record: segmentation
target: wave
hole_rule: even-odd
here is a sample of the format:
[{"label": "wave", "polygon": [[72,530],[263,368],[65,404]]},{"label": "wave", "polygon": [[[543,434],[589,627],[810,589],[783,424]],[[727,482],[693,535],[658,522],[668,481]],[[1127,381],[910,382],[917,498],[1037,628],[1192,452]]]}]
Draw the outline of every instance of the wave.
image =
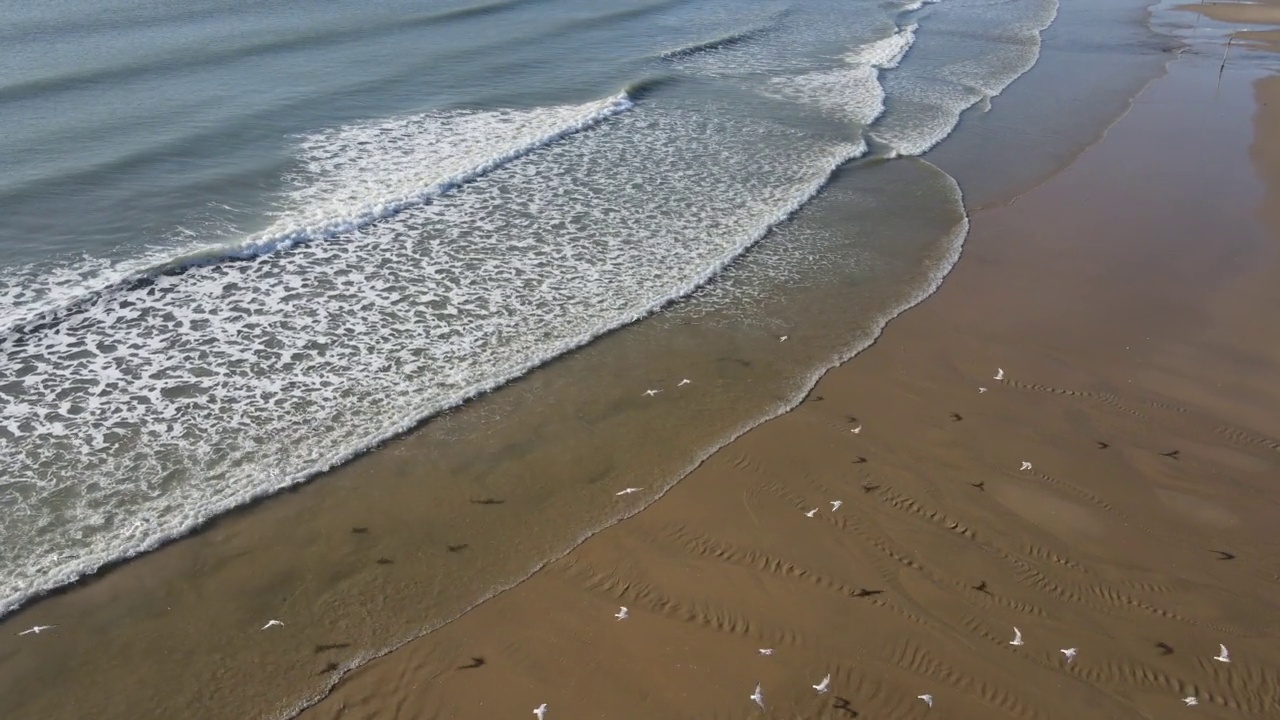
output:
[{"label": "wave", "polygon": [[[632,99],[624,92],[600,101],[555,110],[526,125],[498,122],[498,114],[468,113],[465,118],[492,118],[509,132],[504,145],[494,150],[490,139],[477,149],[464,144],[464,151],[454,157],[415,156],[398,168],[385,168],[386,157],[368,152],[369,147],[379,144],[404,158],[404,147],[390,148],[390,144],[410,135],[417,126],[435,116],[420,115],[372,125],[344,129],[347,138],[323,134],[304,139],[302,144],[309,173],[317,176],[336,163],[376,165],[383,162],[383,172],[401,176],[388,181],[375,200],[367,199],[368,186],[349,190],[336,205],[330,198],[344,189],[321,185],[304,199],[295,197],[299,210],[288,213],[264,231],[230,244],[190,249],[175,255],[152,254],[140,259],[132,259],[111,270],[86,278],[93,270],[69,269],[50,277],[42,270],[28,273],[17,270],[7,277],[8,287],[0,287],[0,338],[51,322],[71,308],[94,301],[103,294],[159,276],[226,260],[242,260],[345,234],[436,198],[517,158],[635,107]],[[28,284],[35,275],[53,284],[42,289]],[[340,149],[320,148],[328,142],[335,142]],[[318,200],[319,206],[307,207],[306,201]],[[305,182],[301,174],[293,177],[294,182]],[[43,292],[43,297],[30,298],[32,292]]]},{"label": "wave", "polygon": [[671,60],[688,58],[702,53],[734,47],[756,39],[768,32],[771,28],[766,26],[734,32],[708,40],[693,43],[664,51],[659,54],[661,58]]},{"label": "wave", "polygon": [[890,36],[857,47],[843,56],[843,65],[834,69],[774,78],[766,94],[812,105],[838,117],[849,120],[865,127],[881,116],[885,108],[885,90],[879,79],[881,71],[897,68],[915,42],[918,26],[913,24],[895,30]]},{"label": "wave", "polygon": [[[1012,5],[1004,3],[967,16],[961,22],[940,11],[953,9],[949,4],[930,16],[932,24],[956,23],[957,28],[940,28],[953,38],[974,32],[984,39],[992,39],[989,27],[1005,27],[994,41],[999,43],[1002,51],[959,61],[942,60],[916,66],[909,64],[887,78],[885,85],[887,108],[868,134],[872,142],[884,148],[885,157],[922,156],[951,134],[958,125],[963,114],[974,107],[989,111],[991,101],[1034,66],[1040,55],[1041,34],[1057,17],[1058,0],[1040,0]],[[990,25],[973,22],[975,18],[990,20]]]},{"label": "wave", "polygon": [[482,18],[528,5],[536,0],[495,0],[458,8],[428,11],[415,15],[402,15],[384,18],[353,26],[349,24],[289,35],[275,34],[258,39],[229,45],[218,43],[194,52],[189,44],[174,48],[162,58],[153,56],[112,66],[83,67],[71,72],[27,79],[0,85],[0,104],[33,100],[54,94],[117,84],[159,73],[167,74],[271,54],[329,47],[335,43],[368,41],[383,34],[414,28]]}]

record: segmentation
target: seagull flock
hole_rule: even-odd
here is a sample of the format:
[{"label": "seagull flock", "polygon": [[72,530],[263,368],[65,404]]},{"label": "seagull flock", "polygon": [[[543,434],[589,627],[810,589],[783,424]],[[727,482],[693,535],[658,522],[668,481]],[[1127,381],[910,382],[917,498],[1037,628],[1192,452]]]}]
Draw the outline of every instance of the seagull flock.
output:
[{"label": "seagull flock", "polygon": [[[762,684],[758,683],[748,698],[763,710],[766,708]],[[831,686],[831,675],[827,674],[818,683],[811,686],[819,695],[829,693]],[[1079,649],[1075,647],[1059,649],[1067,665],[1072,664],[1078,656]],[[1007,644],[1017,647],[1026,645],[1022,631],[1016,625],[1013,629],[1014,636]],[[1220,653],[1212,659],[1224,663],[1231,662],[1227,646],[1220,644]],[[934,705],[935,699],[931,693],[924,693],[915,697],[931,709]],[[544,720],[547,712],[547,704],[543,703],[533,710],[533,714],[540,720]],[[623,605],[614,616],[619,621],[629,618],[629,609]],[[1194,706],[1199,704],[1198,698],[1192,695],[1181,699],[1186,706]],[[843,504],[843,500],[830,500],[831,512],[838,511]],[[759,648],[757,652],[761,656],[772,656],[775,652],[773,648]],[[821,509],[815,507],[802,513],[809,518],[815,518]],[[620,496],[636,492],[644,488],[628,488],[614,494]],[[1034,468],[1030,461],[1022,461],[1020,471],[1030,471]],[[1001,382],[1004,378],[1004,369],[998,368],[993,379]],[[654,396],[662,390],[646,390],[645,395]],[[849,431],[858,435],[863,427],[859,425]],[[979,387],[979,394],[987,392],[987,388]],[[686,379],[681,381],[681,386],[690,382]],[[788,337],[782,336],[778,340],[785,341]]]},{"label": "seagull flock", "polygon": [[[17,636],[36,635],[55,629],[58,625],[37,625],[17,633]],[[749,698],[763,710],[765,706],[762,684],[758,683]],[[830,688],[832,675],[828,674],[818,683],[811,686],[818,694],[826,694]],[[1231,663],[1229,651],[1225,644],[1219,644],[1219,654],[1211,659],[1223,663]],[[1073,663],[1078,654],[1078,647],[1060,649],[1067,665]],[[1007,643],[1012,646],[1021,646],[1025,644],[1022,631],[1015,625],[1013,639]],[[542,703],[531,712],[540,720],[544,720],[548,710],[548,703]],[[934,706],[934,697],[930,692],[915,696],[930,708]],[[620,605],[618,612],[613,615],[618,622],[629,618],[629,608]],[[275,627],[284,627],[284,623],[277,619],[270,619],[259,630],[265,630]],[[628,487],[615,493],[616,496],[623,496],[642,491],[642,487]],[[1199,705],[1198,699],[1194,694],[1180,699],[1187,707]],[[760,656],[773,656],[774,648],[758,648]],[[829,501],[833,512],[837,511],[844,503],[840,500]],[[1029,472],[1032,468],[1032,462],[1022,461],[1020,470]],[[814,518],[820,510],[816,507],[804,513],[805,517]],[[993,380],[1004,380],[1004,369],[998,368]],[[660,393],[662,389],[648,389],[643,394],[652,397]],[[691,383],[690,379],[682,379],[676,387],[684,386]],[[855,434],[860,433],[862,426],[860,425],[850,431]],[[979,393],[985,393],[988,389],[980,386]],[[788,336],[780,336],[779,341],[786,341]]]}]

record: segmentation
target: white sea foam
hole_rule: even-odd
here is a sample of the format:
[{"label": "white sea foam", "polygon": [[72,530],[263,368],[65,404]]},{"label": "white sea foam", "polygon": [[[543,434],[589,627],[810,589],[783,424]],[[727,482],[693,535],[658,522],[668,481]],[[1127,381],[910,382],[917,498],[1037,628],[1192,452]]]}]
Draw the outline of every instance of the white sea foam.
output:
[{"label": "white sea foam", "polygon": [[580,105],[541,108],[535,111],[465,111],[419,114],[372,123],[358,124],[300,139],[301,166],[288,178],[294,186],[283,200],[283,206],[267,229],[227,244],[207,245],[186,244],[181,249],[157,248],[114,263],[97,258],[50,267],[44,264],[8,269],[0,277],[0,334],[26,324],[41,322],[74,303],[147,276],[192,264],[251,257],[342,235],[437,197],[508,162],[634,107],[625,92],[602,100]]},{"label": "white sea foam", "polygon": [[844,55],[841,66],[828,70],[774,78],[767,92],[775,96],[811,104],[837,116],[864,126],[871,124],[884,111],[885,93],[879,79],[880,71],[897,68],[915,40],[917,25],[909,25],[882,39],[865,44]]},{"label": "white sea foam", "polygon": [[884,78],[887,110],[878,120],[870,135],[875,141],[888,147],[887,156],[911,156],[924,154],[952,133],[964,112],[973,107],[989,109],[991,101],[1034,65],[1040,54],[1041,34],[1057,16],[1058,0],[1039,0],[1011,3],[994,0],[950,0],[933,11],[929,20],[931,29],[941,41],[949,37],[949,24],[968,31],[990,33],[993,42],[972,43],[963,54],[933,58],[918,64],[909,64]]}]

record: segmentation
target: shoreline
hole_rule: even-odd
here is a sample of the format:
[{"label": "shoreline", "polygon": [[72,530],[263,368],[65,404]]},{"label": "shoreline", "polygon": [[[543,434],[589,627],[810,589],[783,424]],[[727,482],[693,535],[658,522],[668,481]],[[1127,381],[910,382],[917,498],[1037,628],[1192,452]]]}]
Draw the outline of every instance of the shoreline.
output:
[{"label": "shoreline", "polygon": [[[1152,132],[1141,125],[1152,122],[1155,105],[1173,103],[1187,111],[1192,126],[1205,121],[1205,112],[1190,111],[1193,95],[1208,86],[1217,67],[1193,57],[1147,87],[1121,119],[1065,171],[1017,197],[1019,202],[975,213],[964,262],[959,264],[938,293],[890,325],[878,342],[849,363],[826,373],[812,392],[823,401],[810,403],[757,427],[721,451],[643,513],[599,533],[528,580],[449,625],[351,673],[336,689],[300,717],[338,717],[413,705],[433,716],[482,717],[495,713],[520,712],[552,697],[551,707],[570,716],[615,717],[646,701],[650,712],[677,713],[698,710],[716,717],[730,707],[748,713],[749,678],[768,678],[803,689],[803,677],[820,678],[821,665],[812,649],[831,645],[805,616],[853,613],[872,623],[880,609],[920,624],[931,613],[914,596],[929,596],[947,610],[961,604],[1029,617],[1015,622],[1044,625],[1043,635],[1065,632],[1065,624],[1051,621],[1049,606],[1094,625],[1122,621],[1131,635],[1166,638],[1156,644],[1180,648],[1196,643],[1212,647],[1206,628],[1230,635],[1232,644],[1247,645],[1256,662],[1274,654],[1261,641],[1274,635],[1257,611],[1271,609],[1265,598],[1269,578],[1254,581],[1247,598],[1229,601],[1214,590],[1214,581],[1224,571],[1212,555],[1188,568],[1177,562],[1172,566],[1152,538],[1184,547],[1234,528],[1234,542],[1253,551],[1251,565],[1274,543],[1265,538],[1266,514],[1252,502],[1276,508],[1278,498],[1261,482],[1276,466],[1274,438],[1280,427],[1267,427],[1265,415],[1251,414],[1259,429],[1232,429],[1215,413],[1248,411],[1239,397],[1220,397],[1195,384],[1196,373],[1183,362],[1179,374],[1159,359],[1163,348],[1177,347],[1184,352],[1202,339],[1169,319],[1152,327],[1165,333],[1162,348],[1138,348],[1142,361],[1129,360],[1132,346],[1111,346],[1143,324],[1102,318],[1100,306],[1080,315],[1098,315],[1096,324],[1077,318],[1054,326],[1070,325],[1070,331],[1049,339],[1030,322],[1051,317],[1045,313],[1061,301],[1066,279],[1050,283],[1057,294],[1028,303],[1029,308],[1008,308],[1007,299],[1036,297],[1019,273],[995,269],[1045,267],[1029,258],[1051,258],[1088,278],[1099,279],[1122,271],[1093,269],[1094,260],[1042,238],[1033,250],[1015,244],[1019,223],[1036,216],[1066,219],[1065,212],[1096,216],[1078,223],[1097,229],[1096,220],[1114,221],[1122,200],[1080,206],[1080,201],[1101,199],[1091,187],[1109,170],[1171,154],[1166,145],[1179,135],[1181,117]],[[1003,419],[987,418],[1052,457],[1051,466],[1070,466],[1071,456],[1051,447],[1063,439],[1100,444],[1092,450],[1110,450],[1121,434],[1137,440],[1121,450],[1127,473],[1137,473],[1156,487],[1110,487],[1101,480],[1116,480],[1118,472],[1093,459],[1084,463],[1087,471],[1103,478],[1055,477],[1037,469],[1032,475],[1050,489],[1028,489],[1016,470],[1018,451],[1007,441],[996,442],[1011,466],[1000,470],[946,436],[951,429],[939,403],[936,416],[923,420],[914,415],[940,396],[962,416],[980,415],[976,395],[941,386],[939,377],[962,382],[969,393],[980,384],[1010,394],[1050,415],[1056,427],[1049,437],[1022,424],[1032,420],[1003,401]],[[1207,700],[1252,715],[1275,710],[1265,688],[1245,688],[1216,673],[1205,675],[1206,664],[1183,657],[1172,670],[1157,668],[1145,649],[1124,648],[1093,631],[1090,636],[1103,650],[1102,664],[1077,665],[1071,690],[1078,693],[1083,680],[1096,691],[1086,700],[1056,697],[1053,706],[1120,717],[1133,710],[1167,712],[1181,695],[1157,693],[1143,677],[1156,677],[1156,686],[1179,685],[1196,695],[1198,685],[1210,687]],[[829,712],[835,718],[843,707],[915,713],[911,692],[899,686],[897,696],[888,689],[897,682],[869,680],[864,665],[877,662],[880,672],[907,663],[907,674],[932,677],[935,684],[980,689],[977,698],[958,698],[963,717],[1038,715],[1034,701],[999,686],[990,675],[983,682],[959,680],[971,670],[929,656],[925,645],[907,644],[892,658],[836,660],[838,682],[859,698],[839,696]],[[858,484],[842,476],[863,464],[862,447],[854,451],[835,432],[832,402],[855,403],[884,417],[890,439],[866,444],[895,461],[889,468],[858,473],[863,493],[906,515],[906,519],[880,519],[880,509],[860,509],[855,525],[891,525],[890,535],[877,536],[837,518],[827,521],[846,535],[836,540],[819,540],[801,511],[819,503],[809,497],[838,496],[851,507],[859,503]],[[986,545],[1013,561],[1029,587],[1010,587],[1011,598],[1001,601],[984,599],[986,581],[940,580],[944,573],[920,547],[941,551],[958,537]],[[1196,260],[1210,259],[1214,278],[1206,278],[1206,292],[1240,287],[1241,254],[1266,259],[1266,240],[1280,236],[1277,224],[1263,231],[1249,213],[1227,215],[1227,207],[1209,209],[1214,217],[1182,231],[1183,238],[1206,224],[1231,227],[1239,240],[1225,265],[1214,251],[1195,252]],[[1140,291],[1111,281],[1101,294],[1144,322],[1160,317],[1160,306],[1145,293],[1170,303],[1190,260],[1165,258],[1153,264],[1164,267],[1160,279],[1143,278]],[[1249,199],[1229,196],[1237,190],[1247,191],[1251,179],[1229,167],[1241,161],[1239,132],[1214,138],[1194,159],[1166,164],[1182,170],[1180,187],[1207,192],[1211,180],[1190,178],[1188,165],[1224,149],[1232,150],[1214,164],[1214,178],[1230,177],[1227,191],[1216,187],[1213,196],[1232,208],[1250,205]],[[963,513],[991,513],[975,506],[975,490],[928,480],[905,468],[923,464],[923,473],[939,471],[971,477],[1001,497],[1006,521],[1032,522],[1041,528],[1019,526],[1012,534],[1026,538],[1009,547],[997,541],[1004,532],[960,519]],[[1016,367],[1004,383],[986,379],[967,361],[989,355],[975,339],[961,339],[955,315],[976,319],[1003,313],[1015,315],[984,336],[1007,340]],[[997,630],[967,610],[957,611],[970,620],[958,623],[963,632],[936,639],[944,646],[983,656],[974,663],[989,674],[997,670],[992,654],[1005,651]],[[855,540],[865,540],[889,562],[861,547],[867,565],[881,566],[880,582],[889,587],[869,587],[824,556],[853,550]],[[1139,203],[1141,219],[1110,234],[1130,238],[1141,236],[1142,228],[1174,229],[1175,219],[1154,217],[1150,198]],[[965,360],[923,360],[905,355],[905,347],[937,344],[936,334],[943,334]],[[777,652],[797,655],[806,675],[798,676],[795,659],[784,668],[762,665],[752,654],[752,644],[787,644]],[[1210,500],[1199,495],[1182,465],[1171,470],[1171,462],[1186,462],[1224,485]],[[1266,119],[1257,121],[1259,157],[1275,164],[1274,141],[1264,131],[1276,127]],[[744,475],[749,475],[742,508],[715,499]],[[1050,688],[1060,669],[1043,660],[1031,672],[1043,691]],[[924,439],[947,446],[941,451],[894,448],[892,438]],[[794,690],[786,690],[785,703],[796,711],[816,712],[821,707]],[[1110,253],[1122,266],[1133,263],[1138,252],[1157,245],[1147,238],[1136,247]],[[1063,601],[1088,604],[1090,586],[1108,605],[1073,612],[1060,605]],[[1157,437],[1162,430],[1186,435],[1172,458]],[[631,607],[626,626],[613,625],[608,613],[611,601]],[[461,671],[466,653],[484,653],[486,667],[469,674]],[[870,632],[865,624],[855,633],[832,629],[846,647],[862,645],[858,632]],[[1231,109],[1239,111],[1240,84],[1251,88],[1256,77],[1232,78],[1235,100]],[[1173,591],[1193,596],[1182,600],[1178,611],[1160,607]],[[496,698],[483,690],[496,683],[510,689],[517,698]],[[781,536],[789,533],[820,545],[826,552],[804,547]],[[899,366],[928,367],[930,379],[914,378]],[[448,687],[421,688],[417,679],[434,680],[449,676]],[[1160,138],[1125,150],[1124,143],[1153,133]],[[1143,368],[1138,388],[1125,387],[1136,369]],[[1143,510],[1153,491],[1161,506],[1157,511]],[[1205,628],[1187,611],[1189,607],[1211,619]],[[1175,318],[1188,316],[1194,304],[1179,304]],[[606,691],[583,690],[598,685],[602,676],[612,685]],[[1153,518],[1183,526],[1164,532]],[[1106,246],[1093,239],[1089,251],[1105,254]],[[991,291],[985,283],[1004,277],[1004,286]],[[1215,118],[1220,124],[1237,127],[1241,119]],[[705,697],[690,697],[694,687],[710,688]],[[850,596],[867,601],[857,610],[848,605]],[[737,684],[719,682],[732,673],[742,676]],[[788,515],[768,515],[760,511],[761,504]],[[698,675],[696,683],[671,674],[679,672]],[[1275,92],[1275,81],[1263,81],[1257,87]],[[945,310],[944,300],[962,306],[959,312]],[[990,648],[972,648],[973,640],[987,640]],[[1079,368],[1081,356],[1093,360],[1086,370]],[[776,603],[789,607],[786,615],[769,606]],[[1124,266],[1123,273],[1132,280],[1137,269]],[[1279,356],[1262,356],[1273,369]],[[1252,377],[1255,392],[1266,375]],[[1080,574],[1096,576],[1078,587]],[[1106,151],[1116,151],[1114,158],[1097,160]],[[1186,222],[1186,211],[1168,213]],[[632,675],[647,676],[647,685],[632,679]],[[911,411],[895,409],[895,404],[911,404]],[[994,297],[981,297],[980,287],[986,287]],[[1047,594],[1034,605],[1025,598]],[[800,475],[799,479],[784,482],[782,475]],[[964,557],[960,564],[976,563],[975,558]],[[1254,305],[1253,318],[1266,309]],[[911,635],[909,625],[895,630]],[[913,540],[903,546],[896,536]],[[1112,440],[1084,440],[1095,435]],[[1041,235],[1054,234],[1037,225]],[[806,462],[805,454],[822,458]],[[778,527],[766,529],[771,519]]]},{"label": "shoreline", "polygon": [[[298,517],[302,516],[301,510],[295,502],[295,510],[291,510],[281,514],[286,516],[295,514],[296,512]],[[161,563],[156,563],[162,567],[166,564],[170,564],[177,561],[171,559]],[[221,516],[213,521],[212,522],[213,524],[217,524],[227,516]],[[1032,189],[1038,187],[1048,180],[1040,180]],[[209,528],[205,527],[198,531],[202,534],[209,531]],[[81,586],[72,586],[78,591],[84,589],[86,589]],[[305,507],[305,501],[297,501],[302,504],[302,507]],[[1051,178],[1057,175],[1056,171],[1049,177]],[[1025,192],[1018,195],[1017,197],[1021,197],[1025,194]],[[1105,130],[1102,135],[1105,138],[1106,132]],[[634,515],[634,512],[626,515],[627,516]],[[216,539],[209,542],[217,542]],[[282,582],[280,583],[282,586],[286,584]],[[898,319],[896,317],[891,319]],[[294,502],[290,500],[289,502]]]}]

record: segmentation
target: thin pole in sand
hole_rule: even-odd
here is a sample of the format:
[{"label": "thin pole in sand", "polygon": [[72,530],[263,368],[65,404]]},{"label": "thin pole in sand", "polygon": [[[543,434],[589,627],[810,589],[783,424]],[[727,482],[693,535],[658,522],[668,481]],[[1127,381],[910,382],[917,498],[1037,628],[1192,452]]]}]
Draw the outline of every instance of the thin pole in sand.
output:
[{"label": "thin pole in sand", "polygon": [[1236,37],[1235,32],[1229,38],[1219,72],[1215,93],[1220,87],[1222,78],[1228,58],[1232,43]]}]

